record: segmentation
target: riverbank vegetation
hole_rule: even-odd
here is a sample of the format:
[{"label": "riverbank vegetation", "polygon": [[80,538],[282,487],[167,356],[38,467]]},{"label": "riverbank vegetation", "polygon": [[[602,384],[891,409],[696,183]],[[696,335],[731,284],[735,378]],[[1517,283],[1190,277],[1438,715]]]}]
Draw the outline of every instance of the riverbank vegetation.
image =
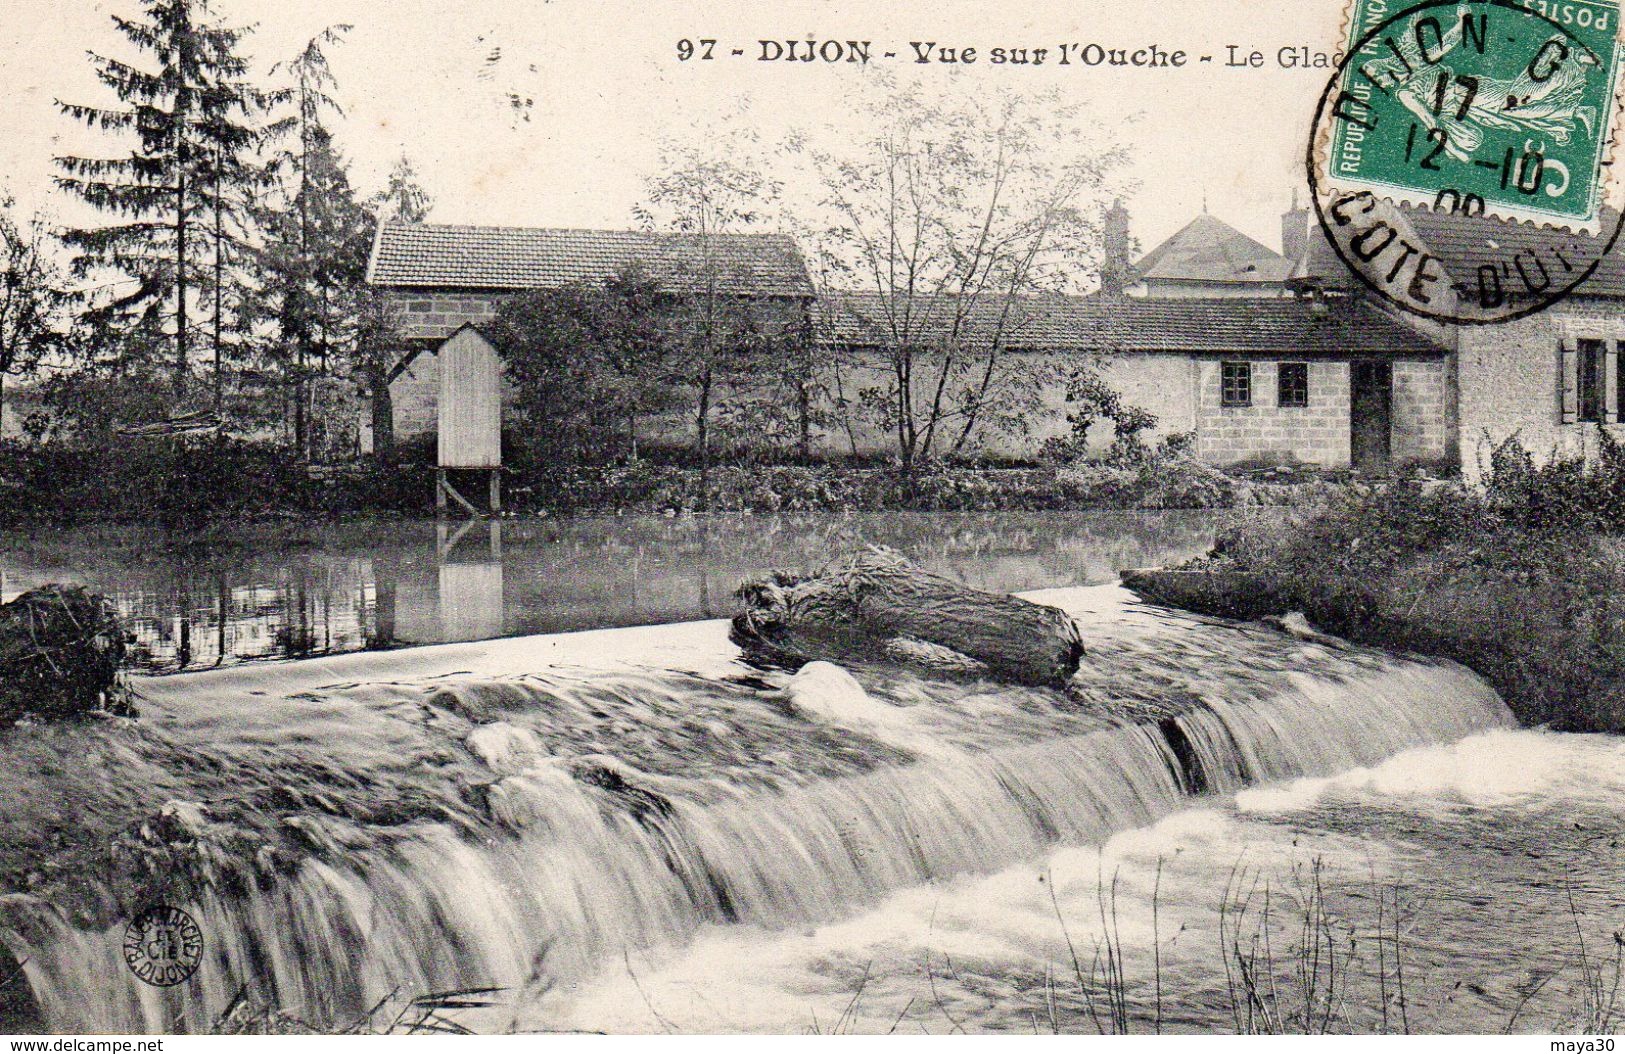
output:
[{"label": "riverbank vegetation", "polygon": [[1541,463],[1513,439],[1492,452],[1480,485],[1404,482],[1352,490],[1330,503],[1285,519],[1241,517],[1221,535],[1212,556],[1164,573],[1129,577],[1129,585],[1148,597],[1212,614],[1248,618],[1299,610],[1315,625],[1359,643],[1438,656],[1459,662],[1489,680],[1523,722],[1576,731],[1625,731],[1625,457],[1625,448],[1601,432],[1598,455],[1591,459],[1556,456]]},{"label": "riverbank vegetation", "polygon": [[[1304,472],[1225,473],[1178,451],[1163,451],[1132,460],[1115,458],[1069,463],[932,463],[904,473],[896,464],[842,461],[780,464],[746,462],[701,468],[681,452],[597,465],[517,465],[505,475],[505,507],[514,514],[584,515],[916,510],[943,511],[1149,510],[1293,505],[1326,500],[1343,486],[1337,477]],[[132,441],[116,449],[0,442],[0,528],[86,522],[139,523],[197,530],[233,522],[421,514],[433,508],[433,466],[425,459],[365,463],[316,473],[288,459],[279,447],[203,437]]]}]

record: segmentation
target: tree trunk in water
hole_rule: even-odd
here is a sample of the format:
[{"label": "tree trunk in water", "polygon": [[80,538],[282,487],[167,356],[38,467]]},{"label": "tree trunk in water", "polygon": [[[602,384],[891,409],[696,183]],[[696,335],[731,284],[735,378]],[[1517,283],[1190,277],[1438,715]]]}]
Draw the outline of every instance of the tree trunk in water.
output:
[{"label": "tree trunk in water", "polygon": [[993,674],[1019,683],[1064,687],[1075,673],[1085,649],[1076,625],[1064,611],[1011,596],[974,590],[913,565],[892,550],[871,546],[807,580],[783,575],[743,582],[736,594],[742,606],[733,619],[733,637],[742,647],[803,659],[837,655],[878,658],[887,642],[900,638],[946,648],[985,666]]}]

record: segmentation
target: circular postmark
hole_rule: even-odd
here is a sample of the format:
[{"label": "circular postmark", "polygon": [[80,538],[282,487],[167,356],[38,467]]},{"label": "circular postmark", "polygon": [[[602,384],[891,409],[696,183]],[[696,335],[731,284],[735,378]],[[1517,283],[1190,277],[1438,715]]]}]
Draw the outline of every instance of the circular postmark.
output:
[{"label": "circular postmark", "polygon": [[1470,325],[1509,321],[1541,311],[1574,292],[1593,275],[1619,239],[1625,214],[1603,207],[1612,146],[1620,50],[1615,42],[1617,11],[1585,6],[1585,26],[1580,26],[1567,0],[1533,9],[1516,0],[1427,0],[1388,16],[1379,0],[1353,0],[1349,16],[1355,26],[1370,26],[1351,42],[1317,103],[1306,159],[1312,204],[1325,239],[1338,260],[1358,281],[1391,305],[1435,322]]},{"label": "circular postmark", "polygon": [[204,944],[202,933],[193,918],[184,910],[166,905],[156,905],[146,909],[131,919],[124,933],[123,953],[126,964],[137,979],[156,987],[170,987],[183,983],[195,973],[201,963]]}]

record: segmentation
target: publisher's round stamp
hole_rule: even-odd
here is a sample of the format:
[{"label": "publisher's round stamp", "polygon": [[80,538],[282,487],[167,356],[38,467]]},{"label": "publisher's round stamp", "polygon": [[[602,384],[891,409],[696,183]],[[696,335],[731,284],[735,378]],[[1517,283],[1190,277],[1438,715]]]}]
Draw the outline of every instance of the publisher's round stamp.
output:
[{"label": "publisher's round stamp", "polygon": [[[1613,248],[1620,234],[1621,212],[1604,207],[1610,185],[1620,91],[1619,3],[1613,0],[1431,0],[1399,9],[1380,0],[1351,0],[1342,60],[1318,101],[1306,159],[1313,204],[1330,247],[1361,282],[1398,307],[1440,322],[1471,324],[1506,321],[1537,312],[1575,291]],[[1497,239],[1479,219],[1498,220],[1504,236]],[[1442,241],[1455,251],[1435,254]],[[1458,218],[1441,226],[1439,215]]]},{"label": "publisher's round stamp", "polygon": [[165,905],[155,905],[144,910],[129,921],[124,934],[123,953],[126,964],[136,979],[155,987],[170,987],[183,983],[195,973],[201,963],[204,945],[203,935],[195,921],[185,910]]}]

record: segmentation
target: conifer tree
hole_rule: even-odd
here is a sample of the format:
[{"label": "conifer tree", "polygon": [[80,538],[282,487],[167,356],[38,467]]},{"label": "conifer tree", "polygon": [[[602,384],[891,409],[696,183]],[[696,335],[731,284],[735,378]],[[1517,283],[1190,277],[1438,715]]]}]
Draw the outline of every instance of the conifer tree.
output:
[{"label": "conifer tree", "polygon": [[398,161],[388,177],[386,188],[372,200],[372,204],[381,222],[410,223],[425,223],[434,201],[420,184],[416,171],[409,158],[403,155]]},{"label": "conifer tree", "polygon": [[247,67],[237,52],[248,30],[226,27],[213,17],[208,0],[141,0],[142,18],[113,17],[114,25],[145,61],[138,65],[91,53],[97,76],[118,100],[112,107],[58,102],[66,116],[133,145],[123,157],[60,156],[58,185],[113,218],[107,226],[68,231],[64,240],[78,252],[74,271],[82,276],[112,268],[134,283],[97,307],[102,322],[142,331],[132,346],[169,343],[173,353],[173,382],[177,397],[186,394],[201,296],[213,290],[214,332],[219,333],[227,255],[225,245],[233,209],[229,192],[247,180],[258,135],[254,125],[258,96],[245,79]]}]

